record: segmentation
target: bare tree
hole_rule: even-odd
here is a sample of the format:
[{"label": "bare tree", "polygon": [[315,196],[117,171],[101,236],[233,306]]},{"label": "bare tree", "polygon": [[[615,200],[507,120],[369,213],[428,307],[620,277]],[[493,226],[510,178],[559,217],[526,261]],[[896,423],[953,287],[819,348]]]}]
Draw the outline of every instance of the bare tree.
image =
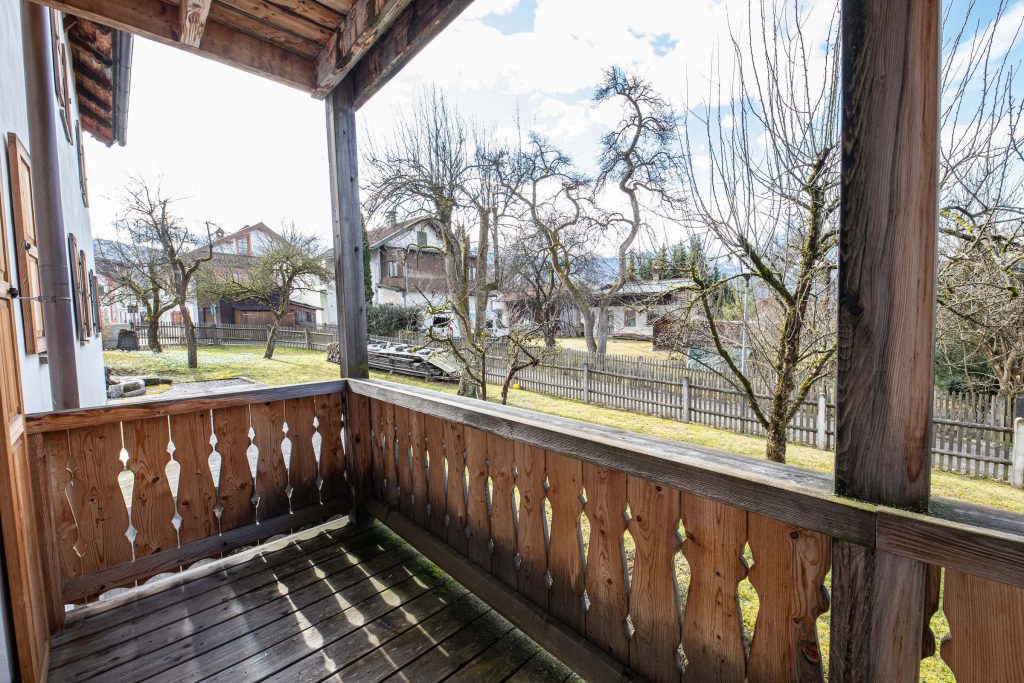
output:
[{"label": "bare tree", "polygon": [[505,274],[504,285],[507,293],[505,310],[510,330],[525,325],[534,325],[547,348],[556,347],[558,334],[563,332],[563,311],[576,305],[553,268],[549,252],[541,235],[533,231],[528,222],[521,225],[508,243],[502,262]]},{"label": "bare tree", "polygon": [[[592,222],[588,220],[588,210],[592,205],[592,186],[586,177],[576,169],[570,158],[542,135],[531,132],[516,150],[502,150],[490,160],[500,182],[511,199],[511,206],[521,227],[521,233],[516,241],[527,248],[534,243],[544,257],[537,262],[531,254],[526,260],[531,269],[541,263],[539,272],[519,273],[530,280],[529,286],[536,286],[543,277],[543,269],[549,266],[553,275],[573,300],[580,312],[588,349],[596,351],[596,317],[592,308],[594,287],[586,276],[588,261],[593,258],[595,236]],[[535,294],[554,290],[546,285],[535,290]]]},{"label": "bare tree", "polygon": [[1024,151],[1021,123],[1024,105],[1013,93],[1020,83],[1020,64],[1012,48],[1020,43],[1022,22],[1010,18],[1005,0],[992,8],[969,4],[962,16],[947,11],[942,76],[943,102],[940,165],[938,360],[940,373],[957,375],[969,388],[996,386],[1010,397],[1020,394],[1024,388]]},{"label": "bare tree", "polygon": [[364,159],[366,167],[367,213],[373,214],[383,209],[430,216],[440,231],[446,273],[447,297],[432,307],[439,313],[452,314],[458,327],[458,341],[448,335],[437,340],[449,345],[463,367],[459,390],[461,395],[486,396],[487,299],[498,286],[496,271],[490,267],[491,249],[497,250],[498,223],[503,213],[501,188],[495,183],[489,165],[481,161],[488,142],[486,133],[472,128],[436,88],[430,88],[398,118],[392,140],[384,147],[370,145]]},{"label": "bare tree", "polygon": [[649,219],[656,207],[663,204],[678,205],[676,172],[680,166],[676,116],[669,104],[648,80],[636,74],[628,74],[616,65],[606,70],[593,96],[595,104],[610,102],[620,106],[620,119],[614,128],[603,136],[598,161],[599,169],[595,186],[597,193],[612,188],[624,197],[628,206],[623,211],[607,209],[594,214],[604,236],[616,245],[617,273],[609,285],[602,288],[596,298],[597,316],[597,335],[593,345],[588,341],[591,352],[606,353],[608,329],[608,308],[629,279],[628,260],[642,232],[650,228]]},{"label": "bare tree", "polygon": [[96,244],[98,272],[105,277],[110,286],[103,295],[107,304],[117,303],[128,306],[141,306],[147,330],[147,345],[152,352],[161,353],[163,349],[159,339],[159,323],[162,315],[176,307],[177,301],[163,289],[167,281],[166,264],[161,251],[131,242],[98,240]]},{"label": "bare tree", "polygon": [[294,297],[302,292],[319,291],[319,287],[330,281],[334,274],[325,257],[326,252],[320,237],[302,232],[291,225],[281,231],[281,237],[262,249],[255,257],[251,266],[221,274],[212,274],[212,279],[204,284],[204,291],[218,299],[254,301],[267,306],[273,318],[266,345],[264,357],[271,360],[275,350],[278,331]]},{"label": "bare tree", "polygon": [[187,348],[188,366],[193,369],[199,367],[195,329],[188,305],[189,298],[197,271],[213,257],[211,222],[206,222],[202,231],[189,228],[173,209],[178,198],[165,195],[159,183],[154,186],[139,178],[133,178],[124,189],[122,201],[122,212],[117,224],[117,229],[127,242],[159,253],[159,259],[163,266],[157,273],[161,280],[160,288],[169,294],[181,313]]},{"label": "bare tree", "polygon": [[[755,418],[767,433],[766,457],[772,461],[785,462],[787,425],[814,385],[827,373],[835,353],[834,285],[832,277],[837,252],[839,189],[837,17],[836,13],[825,36],[807,36],[807,14],[800,2],[784,3],[763,2],[751,4],[744,27],[731,27],[731,49],[715,83],[709,89],[707,106],[690,111],[683,134],[684,162],[693,207],[688,230],[711,257],[740,266],[715,278],[706,263],[693,260],[690,272],[694,291],[725,377],[744,394]],[[761,284],[758,309],[761,324],[752,326],[752,346],[760,362],[744,364],[724,341],[713,306],[723,290],[742,277],[752,276]],[[706,162],[706,170],[694,162],[697,157]]]}]

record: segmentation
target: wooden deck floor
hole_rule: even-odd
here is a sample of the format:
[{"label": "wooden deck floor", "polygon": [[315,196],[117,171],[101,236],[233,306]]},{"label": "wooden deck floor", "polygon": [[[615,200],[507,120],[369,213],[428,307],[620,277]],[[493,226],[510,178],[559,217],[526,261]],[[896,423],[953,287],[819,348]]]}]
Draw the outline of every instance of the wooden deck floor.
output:
[{"label": "wooden deck floor", "polygon": [[266,551],[229,558],[203,570],[192,570],[169,581],[143,586],[106,604],[98,603],[70,616],[66,630],[54,637],[49,680],[57,682],[84,680],[121,681],[363,681],[401,680],[416,681],[563,681],[574,677],[571,671],[380,524],[363,530],[337,523],[269,547]]}]

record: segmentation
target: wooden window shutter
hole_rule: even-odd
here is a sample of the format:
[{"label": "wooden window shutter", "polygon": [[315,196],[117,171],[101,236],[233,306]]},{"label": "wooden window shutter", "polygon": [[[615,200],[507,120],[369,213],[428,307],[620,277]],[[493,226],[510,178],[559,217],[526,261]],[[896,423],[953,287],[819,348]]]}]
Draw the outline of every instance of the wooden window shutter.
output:
[{"label": "wooden window shutter", "polygon": [[41,297],[41,280],[33,196],[31,160],[26,149],[14,133],[8,133],[8,156],[11,169],[11,177],[15,242],[14,246],[17,252],[18,275],[26,349],[29,354],[40,353],[46,350],[45,328],[42,303],[37,297]]},{"label": "wooden window shutter", "polygon": [[90,294],[92,305],[92,312],[93,334],[97,336],[102,333],[102,325],[100,311],[100,302],[98,281],[94,271],[89,270],[89,282]]},{"label": "wooden window shutter", "polygon": [[80,341],[85,341],[87,337],[84,310],[85,303],[82,295],[83,291],[81,277],[80,252],[75,234],[68,234],[68,250],[69,266],[71,277],[71,287],[72,306],[76,325],[77,335]]},{"label": "wooden window shutter", "polygon": [[87,258],[84,250],[80,250],[78,259],[79,273],[79,279],[81,290],[82,314],[82,341],[88,340],[92,335],[93,322],[91,288],[87,270]]}]

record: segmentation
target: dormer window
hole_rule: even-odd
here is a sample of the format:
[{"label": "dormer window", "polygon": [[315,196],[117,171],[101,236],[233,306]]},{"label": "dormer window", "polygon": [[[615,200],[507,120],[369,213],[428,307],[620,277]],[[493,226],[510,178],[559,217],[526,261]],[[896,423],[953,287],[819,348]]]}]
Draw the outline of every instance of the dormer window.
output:
[{"label": "dormer window", "polygon": [[248,235],[240,237],[236,239],[236,250],[238,254],[245,255],[250,255],[250,240]]}]

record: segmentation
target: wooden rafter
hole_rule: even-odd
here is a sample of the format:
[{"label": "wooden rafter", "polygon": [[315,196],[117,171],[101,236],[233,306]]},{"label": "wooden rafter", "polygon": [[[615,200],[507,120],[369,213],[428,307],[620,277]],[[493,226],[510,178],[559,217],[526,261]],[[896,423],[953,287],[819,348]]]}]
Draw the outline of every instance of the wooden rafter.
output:
[{"label": "wooden rafter", "polygon": [[405,11],[413,4],[413,0],[356,0],[349,13],[334,34],[330,37],[317,60],[316,67],[316,96],[324,97],[336,86],[359,60],[397,19]]},{"label": "wooden rafter", "polygon": [[360,107],[398,72],[428,43],[455,19],[474,0],[418,0],[410,4],[383,34],[378,37],[355,64],[349,76],[353,82],[356,106]]},{"label": "wooden rafter", "polygon": [[201,43],[211,6],[213,0],[181,0],[181,42],[192,47],[198,48]]},{"label": "wooden rafter", "polygon": [[272,43],[233,29],[207,18],[201,45],[197,47],[181,42],[182,34],[181,10],[179,6],[167,4],[161,0],[66,0],[31,0],[36,3],[44,5],[121,30],[138,35],[209,58],[308,92],[314,91],[314,65],[312,61]]}]

